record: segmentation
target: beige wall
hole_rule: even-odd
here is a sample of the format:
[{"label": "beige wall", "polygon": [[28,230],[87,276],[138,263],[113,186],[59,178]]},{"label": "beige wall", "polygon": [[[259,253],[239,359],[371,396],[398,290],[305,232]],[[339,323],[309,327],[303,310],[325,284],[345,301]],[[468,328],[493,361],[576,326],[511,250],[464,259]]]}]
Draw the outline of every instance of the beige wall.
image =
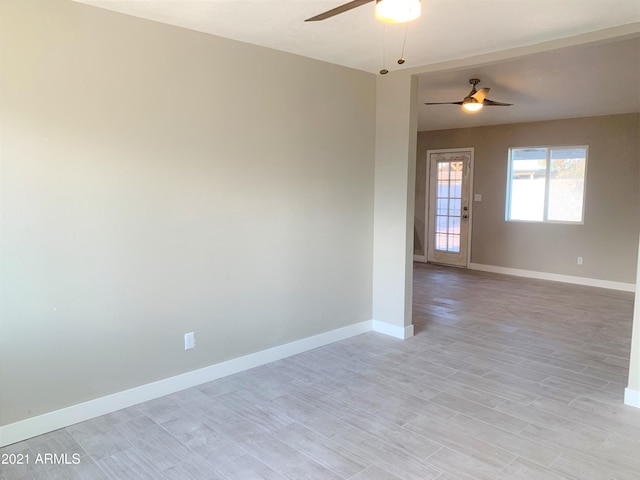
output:
[{"label": "beige wall", "polygon": [[[375,76],[295,56],[59,0],[2,1],[2,111],[1,206],[2,234],[0,370],[0,421],[2,425],[284,343],[372,318],[372,278],[375,124]],[[197,348],[188,352],[183,351],[183,333],[196,331]]]},{"label": "beige wall", "polygon": [[[639,114],[628,114],[553,121],[424,132],[418,134],[415,223],[419,226],[424,224],[425,206],[426,153],[428,149],[459,147],[475,147],[473,192],[482,194],[482,201],[472,203],[473,214],[471,263],[629,283],[635,283],[640,223],[640,173]],[[523,146],[566,145],[585,145],[589,145],[584,225],[537,224],[505,221],[505,203],[508,147]],[[415,246],[415,255],[423,255],[424,231],[418,228],[419,239]],[[576,262],[578,256],[584,257],[584,265],[578,266]]]}]

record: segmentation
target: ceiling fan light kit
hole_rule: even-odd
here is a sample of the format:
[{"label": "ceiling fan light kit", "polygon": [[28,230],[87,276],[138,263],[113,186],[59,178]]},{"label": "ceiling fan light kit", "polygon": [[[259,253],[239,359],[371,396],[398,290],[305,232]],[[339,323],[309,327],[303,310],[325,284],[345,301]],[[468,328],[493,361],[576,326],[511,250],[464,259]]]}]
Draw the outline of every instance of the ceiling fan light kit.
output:
[{"label": "ceiling fan light kit", "polygon": [[465,110],[472,113],[481,110],[483,107],[483,103],[478,102],[477,100],[471,97],[467,97],[463,102],[462,107]]},{"label": "ceiling fan light kit", "polygon": [[421,0],[376,0],[375,13],[378,20],[389,23],[405,23],[417,19],[421,14]]}]

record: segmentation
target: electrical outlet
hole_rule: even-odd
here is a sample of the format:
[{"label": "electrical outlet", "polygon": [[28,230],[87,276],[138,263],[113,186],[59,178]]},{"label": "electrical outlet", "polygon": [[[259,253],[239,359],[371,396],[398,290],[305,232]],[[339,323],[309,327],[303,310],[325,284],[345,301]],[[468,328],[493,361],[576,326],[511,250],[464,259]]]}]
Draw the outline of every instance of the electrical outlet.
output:
[{"label": "electrical outlet", "polygon": [[577,256],[577,265],[583,265],[583,257],[579,256],[578,258]]},{"label": "electrical outlet", "polygon": [[195,346],[195,332],[189,332],[184,335],[184,349],[186,350],[193,349]]}]

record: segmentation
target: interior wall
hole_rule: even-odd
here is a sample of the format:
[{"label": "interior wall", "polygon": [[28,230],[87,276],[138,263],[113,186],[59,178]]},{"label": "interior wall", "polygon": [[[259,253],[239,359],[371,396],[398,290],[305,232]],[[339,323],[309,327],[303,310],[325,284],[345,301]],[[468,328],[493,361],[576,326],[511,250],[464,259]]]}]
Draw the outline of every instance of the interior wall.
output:
[{"label": "interior wall", "polygon": [[[636,393],[633,406],[640,407],[640,288],[637,288],[635,297],[631,344],[628,389]],[[636,276],[636,285],[640,285],[640,251],[638,261]],[[638,127],[638,138],[640,138],[640,121]],[[637,184],[640,192],[640,178]]]},{"label": "interior wall", "polygon": [[[0,3],[2,63],[1,251],[0,426],[16,421],[284,343],[372,318],[372,282],[375,121],[375,76],[366,73],[61,0],[19,0]],[[183,334],[195,330],[197,348],[184,352]]]},{"label": "interior wall", "polygon": [[373,309],[374,329],[404,339],[413,335],[412,314],[413,257],[411,236],[414,199],[417,122],[417,78],[398,70],[384,76],[379,76],[377,80],[376,111],[377,120],[376,135],[375,170],[373,285]]},{"label": "interior wall", "polygon": [[[482,195],[482,202],[473,202],[471,263],[627,283],[635,283],[640,224],[640,144],[638,133],[640,114],[629,114],[423,132],[418,132],[415,225],[424,225],[425,218],[426,174],[426,157],[428,149],[475,147],[473,191]],[[584,224],[578,225],[505,222],[508,147],[589,144]],[[415,255],[424,255],[420,247],[425,245],[424,230],[418,228]],[[577,265],[577,256],[585,258],[582,266]]]}]

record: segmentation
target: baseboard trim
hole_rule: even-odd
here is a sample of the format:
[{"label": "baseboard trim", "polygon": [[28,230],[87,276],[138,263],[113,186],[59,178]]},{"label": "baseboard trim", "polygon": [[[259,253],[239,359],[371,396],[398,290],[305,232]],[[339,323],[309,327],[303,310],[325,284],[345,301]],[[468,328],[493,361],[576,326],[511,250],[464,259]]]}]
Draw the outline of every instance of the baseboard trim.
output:
[{"label": "baseboard trim", "polygon": [[0,447],[8,445],[125,408],[214,380],[278,360],[373,330],[373,321],[369,320],[295,341],[199,369],[123,391],[33,417],[0,427]]},{"label": "baseboard trim", "polygon": [[640,408],[640,391],[631,389],[630,387],[625,388],[624,401],[625,404],[633,407]]},{"label": "baseboard trim", "polygon": [[413,336],[414,330],[413,325],[405,326],[403,327],[376,320],[372,320],[372,331],[380,333],[404,340]]},{"label": "baseboard trim", "polygon": [[502,274],[554,281],[573,284],[589,286],[629,292],[635,292],[636,288],[635,284],[611,281],[589,278],[542,272],[496,266],[474,263],[470,263],[468,267],[469,269]]},{"label": "baseboard trim", "polygon": [[413,258],[414,261],[423,263],[427,263],[427,259],[425,255],[414,255]]}]

